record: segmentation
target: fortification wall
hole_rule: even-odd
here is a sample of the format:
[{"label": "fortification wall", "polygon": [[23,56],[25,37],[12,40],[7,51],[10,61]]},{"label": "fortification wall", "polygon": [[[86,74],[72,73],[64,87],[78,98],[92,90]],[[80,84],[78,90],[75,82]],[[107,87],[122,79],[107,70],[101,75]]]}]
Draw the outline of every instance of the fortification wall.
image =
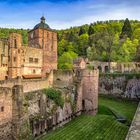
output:
[{"label": "fortification wall", "polygon": [[135,76],[130,78],[129,79],[127,74],[127,76],[123,75],[125,76],[116,76],[114,77],[110,75],[111,76],[105,75],[103,76],[101,76],[99,82],[99,93],[103,94],[107,94],[107,95],[109,94],[120,97],[134,99],[140,99],[140,78],[138,77],[136,78]]},{"label": "fortification wall", "polygon": [[48,76],[47,78],[43,79],[25,79],[27,80],[23,79],[11,79],[0,81],[0,87],[7,87],[11,88],[15,85],[19,84],[19,82],[22,86],[23,84],[23,92],[28,92],[32,91],[39,90],[46,88],[53,85],[53,72],[51,72]]},{"label": "fortification wall", "polygon": [[83,87],[82,85],[83,91],[83,106],[85,107],[83,107],[86,111],[87,112],[90,114],[96,114],[98,107],[98,77],[99,71],[97,70],[84,70],[82,75],[83,79],[82,78]]},{"label": "fortification wall", "polygon": [[[0,101],[2,105],[2,98],[6,103],[3,108],[6,108],[6,112],[4,112],[3,117],[1,114],[0,118],[8,121],[4,123],[0,125],[1,129],[0,134],[4,133],[1,138],[5,140],[10,140],[10,134],[12,134],[12,138],[17,139],[25,137],[28,139],[31,131],[34,137],[40,135],[45,132],[47,132],[51,130],[61,126],[68,122],[75,117],[79,115],[83,112],[90,114],[96,114],[98,103],[98,71],[94,70],[66,71],[62,71],[60,70],[50,74],[47,79],[27,79],[29,80],[21,79],[9,79],[4,81],[0,81],[0,88],[2,92]],[[56,89],[61,91],[63,99],[64,99],[64,103],[63,107],[59,105],[53,100],[49,99],[43,89],[49,87],[53,87]],[[83,105],[83,100],[85,101],[85,105]],[[5,95],[5,90],[7,90],[6,93]]]},{"label": "fortification wall", "polygon": [[0,87],[0,139],[3,140],[10,140],[11,138],[11,131],[12,123],[11,125],[12,119],[12,90],[9,88]]},{"label": "fortification wall", "polygon": [[73,71],[69,70],[57,70],[55,71],[54,72],[54,81],[58,80],[59,79],[61,81],[72,81],[72,79],[74,75]]},{"label": "fortification wall", "polygon": [[140,103],[139,103],[136,111],[132,122],[127,135],[125,139],[126,140],[139,140],[140,136],[140,128],[139,130],[140,126],[140,122],[139,124],[140,120]]},{"label": "fortification wall", "polygon": [[40,91],[35,91],[23,94],[25,95],[25,99],[28,104],[28,112],[29,116],[30,124],[32,131],[33,137],[34,137],[38,136],[47,131],[54,129],[63,125],[69,121],[70,121],[71,117],[72,111],[71,105],[69,100],[66,99],[70,98],[70,94],[66,94],[64,98],[64,105],[63,107],[57,106],[55,102],[47,97],[43,90],[38,90]]}]

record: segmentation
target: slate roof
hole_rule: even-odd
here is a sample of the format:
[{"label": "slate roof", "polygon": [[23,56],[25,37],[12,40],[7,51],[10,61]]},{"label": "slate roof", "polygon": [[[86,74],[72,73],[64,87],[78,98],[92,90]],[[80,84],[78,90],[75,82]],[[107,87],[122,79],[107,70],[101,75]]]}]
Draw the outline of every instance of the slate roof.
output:
[{"label": "slate roof", "polygon": [[48,24],[45,23],[45,17],[44,16],[40,18],[41,20],[41,22],[34,26],[34,29],[39,29],[37,28],[46,29],[52,30],[51,29]]}]

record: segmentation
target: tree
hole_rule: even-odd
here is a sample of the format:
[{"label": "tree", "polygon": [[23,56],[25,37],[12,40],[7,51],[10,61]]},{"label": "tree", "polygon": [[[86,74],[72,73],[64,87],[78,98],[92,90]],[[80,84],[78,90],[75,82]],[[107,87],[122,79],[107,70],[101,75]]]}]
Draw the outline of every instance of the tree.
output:
[{"label": "tree", "polygon": [[140,45],[138,45],[136,53],[136,58],[134,59],[138,62],[140,62]]},{"label": "tree", "polygon": [[88,33],[89,36],[95,33],[94,29],[92,24],[89,26]]},{"label": "tree", "polygon": [[79,38],[78,45],[78,54],[81,56],[86,56],[86,51],[88,47],[88,38],[89,38],[88,34],[84,33],[86,34],[82,34]]},{"label": "tree", "polygon": [[96,60],[97,58],[97,54],[96,50],[94,46],[90,47],[88,47],[87,50],[87,56],[90,61]]},{"label": "tree", "polygon": [[66,50],[67,52],[67,50],[66,46],[67,47],[69,43],[67,40],[63,39],[60,41],[59,40],[58,47],[58,55],[61,56]]},{"label": "tree", "polygon": [[71,42],[77,42],[79,36],[75,33],[73,32],[75,31],[70,31],[70,33],[68,33],[67,38],[68,41]]},{"label": "tree", "polygon": [[140,28],[136,28],[138,29],[135,29],[133,34],[133,38],[136,39],[140,40]]},{"label": "tree", "polygon": [[117,60],[121,62],[128,62],[133,61],[136,55],[136,53],[138,45],[138,41],[139,40],[135,39],[133,41],[129,39],[131,38],[127,38],[123,44],[118,48],[117,53],[117,58],[118,56]]},{"label": "tree", "polygon": [[79,36],[86,33],[85,29],[83,29],[85,28],[81,26],[79,32]]},{"label": "tree", "polygon": [[111,32],[108,30],[104,30],[104,31],[96,33],[96,36],[95,34],[93,41],[94,39],[94,44],[96,48],[97,51],[98,49],[98,60],[109,62],[109,72],[110,70],[110,63],[112,59],[111,55],[112,56],[114,41],[115,35]]},{"label": "tree", "polygon": [[132,30],[131,25],[128,18],[127,17],[125,21],[124,22],[124,26],[123,24],[122,31],[120,37],[120,38],[124,38],[128,37],[131,38],[132,36]]},{"label": "tree", "polygon": [[69,52],[65,52],[62,54],[63,55],[59,57],[58,61],[58,65],[59,69],[72,69],[73,67],[73,59],[77,58],[79,56],[77,54],[71,51]]}]

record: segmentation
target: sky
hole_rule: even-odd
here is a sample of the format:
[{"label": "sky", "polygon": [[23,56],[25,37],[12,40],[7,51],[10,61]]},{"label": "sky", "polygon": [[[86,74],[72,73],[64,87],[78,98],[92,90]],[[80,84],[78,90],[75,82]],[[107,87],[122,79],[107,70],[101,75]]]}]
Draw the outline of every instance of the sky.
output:
[{"label": "sky", "polygon": [[92,23],[97,21],[114,20],[124,19],[127,18],[136,20],[140,20],[140,0],[0,0],[0,27],[14,28],[18,28],[31,29],[38,23],[40,22],[40,18],[43,14],[44,15],[46,19],[46,23],[53,29],[64,29],[69,28],[73,26],[80,26],[80,25]]}]

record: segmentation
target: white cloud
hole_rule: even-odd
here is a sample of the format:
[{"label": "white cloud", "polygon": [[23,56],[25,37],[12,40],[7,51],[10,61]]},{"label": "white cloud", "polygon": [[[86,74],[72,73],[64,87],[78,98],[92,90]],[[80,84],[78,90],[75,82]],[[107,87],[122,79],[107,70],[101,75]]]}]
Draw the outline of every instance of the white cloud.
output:
[{"label": "white cloud", "polygon": [[28,28],[33,28],[35,24],[39,22],[40,15],[41,17],[44,12],[46,16],[47,14],[47,22],[50,26],[51,27],[55,29],[63,29],[68,28],[72,26],[79,26],[85,24],[91,23],[97,21],[126,19],[125,18],[133,19],[137,19],[140,20],[140,5],[131,5],[124,2],[125,3],[116,4],[98,3],[94,3],[93,0],[89,2],[87,2],[88,0],[85,2],[73,3],[62,5],[64,4],[54,4],[45,2],[35,3],[31,5],[22,4],[18,7],[17,5],[16,7],[8,6],[5,3],[4,5],[0,3],[0,12],[5,14],[0,15],[1,22],[0,23],[0,27],[23,28],[27,29]]},{"label": "white cloud", "polygon": [[124,5],[117,5],[119,6],[111,7],[107,7],[109,8],[105,10],[100,12],[98,10],[98,14],[94,14],[93,12],[93,14],[80,17],[79,18],[75,20],[71,20],[71,22],[63,21],[58,22],[58,21],[51,22],[52,27],[54,28],[61,29],[68,28],[72,26],[78,26],[80,25],[92,23],[97,21],[114,20],[119,20],[127,18],[136,20],[134,19],[140,20],[140,6],[131,7],[127,7]]}]

